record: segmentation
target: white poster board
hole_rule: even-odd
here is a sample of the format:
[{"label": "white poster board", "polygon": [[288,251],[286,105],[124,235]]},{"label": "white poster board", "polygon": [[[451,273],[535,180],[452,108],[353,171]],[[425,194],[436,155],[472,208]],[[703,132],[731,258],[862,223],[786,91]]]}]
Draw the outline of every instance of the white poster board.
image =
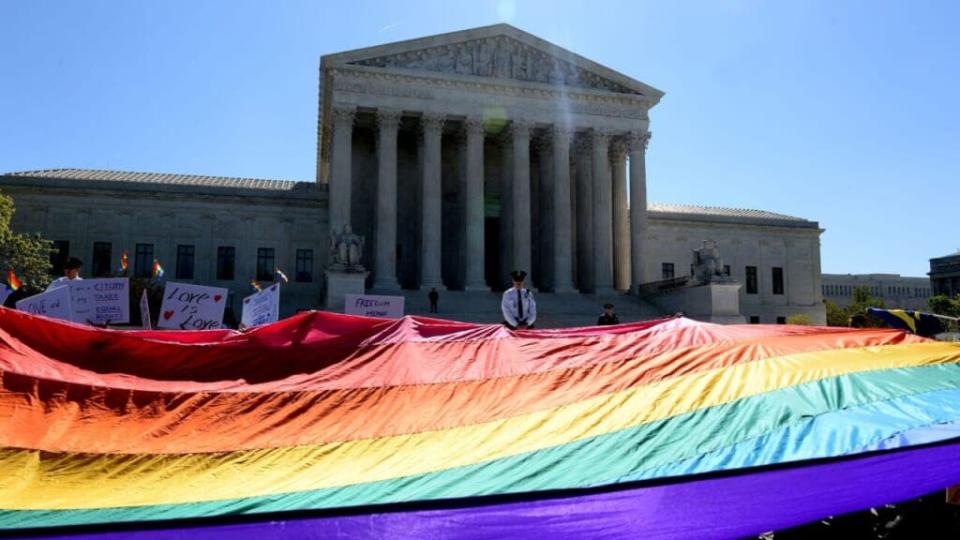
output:
[{"label": "white poster board", "polygon": [[280,295],[280,283],[275,283],[261,291],[247,297],[243,299],[241,322],[244,328],[248,328],[278,321],[279,317]]},{"label": "white poster board", "polygon": [[16,303],[16,309],[31,314],[72,321],[71,298],[69,287],[59,287],[50,291],[35,295],[21,300]]},{"label": "white poster board", "polygon": [[345,294],[345,313],[353,315],[358,315],[370,317],[391,318],[399,318],[404,316],[404,297],[399,296],[369,295]]},{"label": "white poster board", "polygon": [[146,288],[142,292],[141,298],[139,302],[139,306],[142,324],[142,327],[147,330],[152,330],[152,325],[149,304]]},{"label": "white poster board", "polygon": [[0,288],[0,306],[4,305],[9,296],[14,292],[9,286],[4,286],[3,287],[1,283],[2,288]]},{"label": "white poster board", "polygon": [[129,322],[129,278],[98,278],[96,279],[72,280],[67,283],[71,296],[71,307],[73,311],[73,321],[80,323],[100,324],[111,323],[123,324]]},{"label": "white poster board", "polygon": [[227,299],[227,289],[223,288],[203,286],[183,283],[167,282],[164,288],[163,300],[157,326],[157,328],[190,330],[220,329]]}]

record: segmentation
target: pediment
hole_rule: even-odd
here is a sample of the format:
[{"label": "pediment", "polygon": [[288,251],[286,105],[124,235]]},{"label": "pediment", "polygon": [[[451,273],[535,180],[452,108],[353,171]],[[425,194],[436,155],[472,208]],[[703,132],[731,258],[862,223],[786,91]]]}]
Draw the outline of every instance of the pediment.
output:
[{"label": "pediment", "polygon": [[625,76],[530,34],[505,24],[496,25],[352,51],[325,57],[325,63],[353,65],[394,70],[441,73],[587,89],[607,92],[647,96],[655,103],[663,95],[661,91]]}]

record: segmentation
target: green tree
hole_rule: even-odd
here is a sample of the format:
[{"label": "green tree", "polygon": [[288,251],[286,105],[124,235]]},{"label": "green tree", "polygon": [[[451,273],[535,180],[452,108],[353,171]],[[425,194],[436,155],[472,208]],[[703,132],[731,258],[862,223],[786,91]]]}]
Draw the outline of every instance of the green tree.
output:
[{"label": "green tree", "polygon": [[825,301],[826,319],[828,326],[847,326],[849,317],[846,311],[830,300]]},{"label": "green tree", "polygon": [[[827,321],[828,326],[849,326],[850,318],[856,315],[865,315],[866,309],[870,307],[884,308],[884,302],[878,298],[871,296],[869,287],[863,286],[861,287],[856,287],[853,292],[853,302],[849,305],[842,308],[829,301],[825,302]],[[873,317],[867,316],[867,326],[876,327],[881,327],[885,326],[883,322]]]},{"label": "green tree", "polygon": [[786,317],[786,323],[790,325],[804,325],[811,326],[813,325],[813,321],[811,317],[807,315],[803,314],[798,314]]},{"label": "green tree", "polygon": [[960,294],[952,298],[946,295],[937,295],[929,298],[928,301],[928,307],[932,313],[953,317],[960,317]]},{"label": "green tree", "polygon": [[53,251],[51,242],[42,238],[37,234],[33,235],[16,233],[11,230],[10,226],[15,210],[13,199],[9,196],[0,193],[0,268],[5,274],[8,269],[14,269],[19,279],[23,282],[24,291],[41,291],[51,282],[50,272],[51,268],[50,256]]}]

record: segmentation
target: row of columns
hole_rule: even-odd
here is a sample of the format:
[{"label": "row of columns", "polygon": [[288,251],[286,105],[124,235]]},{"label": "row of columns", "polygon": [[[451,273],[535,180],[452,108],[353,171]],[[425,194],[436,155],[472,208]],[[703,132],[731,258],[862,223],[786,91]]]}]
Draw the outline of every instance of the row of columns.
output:
[{"label": "row of columns", "polygon": [[[590,255],[576,258],[580,285],[589,284],[597,294],[637,288],[644,278],[638,258],[644,251],[646,212],[645,152],[649,131],[629,133],[624,138],[602,129],[590,129],[590,138],[577,138],[572,127],[555,124],[549,129],[547,142],[541,147],[540,162],[547,179],[551,215],[544,217],[552,232],[552,291],[574,292],[574,251]],[[397,136],[402,112],[380,108],[376,111],[378,171],[376,203],[377,213],[374,265],[374,287],[383,290],[399,290],[396,268],[397,210]],[[442,290],[441,265],[442,234],[441,145],[445,115],[425,112],[419,120],[423,143],[421,190],[421,288]],[[531,269],[532,255],[530,157],[531,133],[535,124],[525,119],[512,120],[506,133],[510,154],[504,165],[511,181],[502,194],[509,202],[500,225],[510,227],[513,242],[507,248],[513,268]],[[481,117],[468,117],[465,122],[465,290],[488,290],[484,277],[484,154],[485,126]],[[330,229],[338,231],[350,222],[352,167],[352,131],[356,110],[338,107],[332,110],[333,127],[331,172],[329,181]],[[573,148],[576,192],[572,193],[570,154]],[[630,162],[629,216],[627,200],[626,156]],[[576,220],[578,226],[575,236],[572,227]]]}]

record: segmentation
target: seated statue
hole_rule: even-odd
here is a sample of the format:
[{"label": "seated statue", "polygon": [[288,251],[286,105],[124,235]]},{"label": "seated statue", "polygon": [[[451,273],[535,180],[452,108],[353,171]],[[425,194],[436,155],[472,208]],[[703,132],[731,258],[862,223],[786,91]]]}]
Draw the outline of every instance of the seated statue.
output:
[{"label": "seated statue", "polygon": [[722,281],[728,281],[730,278],[724,274],[724,267],[722,258],[715,242],[705,240],[700,248],[694,250],[694,279],[701,284]]},{"label": "seated statue", "polygon": [[345,224],[342,231],[331,230],[330,263],[331,269],[342,271],[364,271],[361,262],[364,244],[364,237],[354,234],[349,224]]}]

